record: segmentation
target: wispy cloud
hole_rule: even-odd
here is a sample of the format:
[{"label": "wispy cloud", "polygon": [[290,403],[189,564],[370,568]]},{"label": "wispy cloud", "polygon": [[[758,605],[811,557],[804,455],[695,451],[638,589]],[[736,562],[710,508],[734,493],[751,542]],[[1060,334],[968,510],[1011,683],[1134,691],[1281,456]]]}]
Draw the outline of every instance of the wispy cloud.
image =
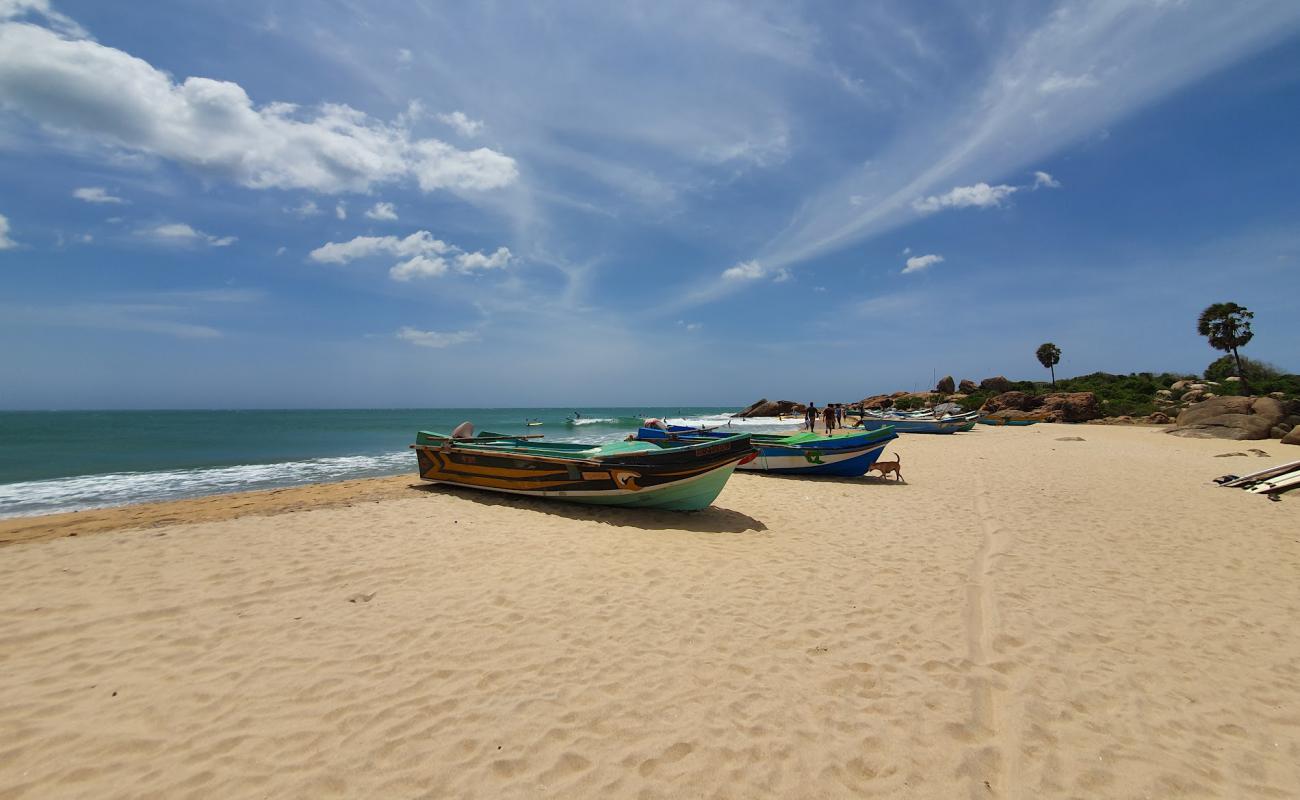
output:
[{"label": "wispy cloud", "polygon": [[907,274],[922,271],[935,264],[943,262],[945,260],[942,255],[934,254],[925,254],[927,255],[914,256],[907,259],[902,274]]},{"label": "wispy cloud", "polygon": [[463,330],[446,332],[420,330],[409,326],[404,326],[396,332],[396,338],[418,346],[437,349],[441,349],[478,340],[479,336],[476,332]]},{"label": "wispy cloud", "polygon": [[347,220],[347,213],[346,204],[342,201],[338,201],[335,206],[335,215],[338,220]]},{"label": "wispy cloud", "polygon": [[1038,91],[1045,94],[1074,91],[1076,90],[1097,87],[1098,81],[1089,73],[1067,76],[1055,71],[1038,85]]},{"label": "wispy cloud", "polygon": [[12,249],[18,245],[9,235],[10,229],[10,224],[8,218],[0,213],[0,250]]},{"label": "wispy cloud", "polygon": [[89,203],[100,204],[123,204],[127,202],[122,198],[109,194],[105,188],[101,187],[82,187],[75,189],[72,193],[73,197]]},{"label": "wispy cloud", "polygon": [[1033,188],[1060,188],[1062,184],[1047,172],[1037,170],[1034,174],[1034,181]]},{"label": "wispy cloud", "polygon": [[307,200],[300,205],[294,208],[285,210],[300,218],[304,219],[316,216],[322,213],[315,201]]},{"label": "wispy cloud", "polygon": [[215,236],[196,229],[185,223],[165,223],[136,231],[139,236],[161,243],[176,245],[192,245],[201,244],[213,247],[227,247],[238,241],[236,236]]},{"label": "wispy cloud", "polygon": [[450,113],[441,113],[437,115],[438,119],[454,129],[463,137],[470,138],[477,136],[484,129],[484,122],[469,118],[463,111],[454,111]]}]

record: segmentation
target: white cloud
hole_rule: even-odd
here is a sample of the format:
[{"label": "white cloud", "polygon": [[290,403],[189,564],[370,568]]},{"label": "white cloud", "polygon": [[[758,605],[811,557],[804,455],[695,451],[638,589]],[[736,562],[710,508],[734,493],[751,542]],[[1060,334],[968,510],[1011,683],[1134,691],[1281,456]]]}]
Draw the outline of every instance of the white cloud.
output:
[{"label": "white cloud", "polygon": [[684,320],[678,320],[676,324],[688,332],[693,332],[702,328],[702,323],[694,322],[689,323]]},{"label": "white cloud", "polygon": [[387,221],[396,221],[398,218],[394,204],[387,202],[376,202],[373,207],[365,212],[366,217],[374,220]]},{"label": "white cloud", "polygon": [[865,202],[865,198],[861,195],[855,195],[850,195],[849,201],[850,205],[855,206],[861,206]]},{"label": "white cloud", "polygon": [[6,216],[0,213],[0,250],[15,248],[18,244],[9,237],[10,224]]},{"label": "white cloud", "polygon": [[236,242],[237,238],[233,236],[219,237],[202,232],[185,223],[166,223],[138,231],[138,235],[163,243],[184,245],[203,244],[214,247],[226,247]]},{"label": "white cloud", "polygon": [[927,255],[914,256],[907,259],[905,267],[901,274],[906,274],[921,271],[935,264],[943,262],[945,260],[943,256],[936,254],[925,254]]},{"label": "white cloud", "polygon": [[470,252],[433,237],[430,232],[421,230],[404,238],[393,236],[359,236],[347,242],[330,242],[312,251],[309,258],[320,263],[347,263],[354,260],[385,254],[404,259],[390,269],[389,274],[394,280],[407,281],[417,277],[438,277],[453,269],[462,274],[505,267],[514,258],[507,247],[500,247],[490,255],[479,252]]},{"label": "white cloud", "polygon": [[52,10],[48,0],[0,0],[0,21],[8,20],[26,16],[32,16],[44,18],[47,23],[55,29],[70,36],[86,36],[85,32],[76,22],[62,14]]},{"label": "white cloud", "polygon": [[82,187],[75,189],[72,193],[73,197],[90,203],[101,204],[122,204],[126,202],[124,199],[109,194],[105,188],[101,187]]},{"label": "white cloud", "polygon": [[396,57],[399,63],[404,64],[409,64],[413,59],[413,54],[409,49],[401,48],[397,52]]},{"label": "white cloud", "polygon": [[1038,85],[1038,92],[1045,94],[1051,94],[1095,87],[1098,83],[1097,79],[1089,73],[1070,76],[1064,75],[1059,72],[1053,72]]},{"label": "white cloud", "polygon": [[969,186],[959,186],[942,195],[930,196],[913,201],[912,208],[923,213],[930,213],[946,208],[959,208],[970,207],[987,208],[1000,206],[1004,200],[1017,191],[1019,187],[1004,184],[992,186],[983,182]]},{"label": "white cloud", "polygon": [[723,271],[722,276],[725,280],[737,281],[742,280],[756,280],[766,276],[766,270],[758,261],[752,260],[751,261],[741,262]]},{"label": "white cloud", "polygon": [[[181,163],[205,173],[218,175],[250,188],[304,189],[328,193],[369,191],[374,185],[414,178],[421,189],[487,190],[514,183],[519,173],[513,159],[490,149],[462,150],[435,139],[414,139],[404,124],[384,122],[343,104],[325,104],[307,113],[289,103],[271,103],[256,107],[239,83],[192,76],[179,83],[141,58],[81,37],[64,25],[63,34],[30,24],[0,24],[0,93],[7,106],[53,131]],[[34,10],[53,21],[46,3],[35,0],[0,0],[0,17]]]},{"label": "white cloud", "polygon": [[773,283],[782,283],[791,280],[793,277],[792,273],[786,268],[779,268],[774,272]]},{"label": "white cloud", "polygon": [[1048,173],[1043,171],[1035,171],[1033,188],[1037,189],[1041,187],[1050,188],[1061,188],[1061,183]]},{"label": "white cloud", "polygon": [[424,331],[408,326],[404,326],[395,333],[397,338],[419,346],[439,349],[468,342],[477,341],[479,337],[475,331],[454,331],[450,332]]},{"label": "white cloud", "polygon": [[338,220],[346,220],[347,216],[346,204],[342,201],[339,201],[335,207],[335,214]]},{"label": "white cloud", "polygon": [[499,247],[492,255],[486,256],[481,252],[462,253],[456,256],[456,262],[460,271],[468,273],[477,270],[485,270],[503,268],[510,262],[512,255],[509,249],[505,247]]},{"label": "white cloud", "polygon": [[901,252],[902,255],[910,255],[913,249],[909,246],[904,248]]},{"label": "white cloud", "polygon": [[286,210],[303,219],[319,215],[322,211],[314,201],[308,200],[296,208]]},{"label": "white cloud", "polygon": [[278,257],[284,255],[287,251],[287,247],[283,246],[279,246],[274,254]]},{"label": "white cloud", "polygon": [[450,113],[437,114],[437,118],[444,123],[455,129],[463,137],[471,138],[479,134],[484,127],[484,123],[470,118],[461,111],[454,111]]}]

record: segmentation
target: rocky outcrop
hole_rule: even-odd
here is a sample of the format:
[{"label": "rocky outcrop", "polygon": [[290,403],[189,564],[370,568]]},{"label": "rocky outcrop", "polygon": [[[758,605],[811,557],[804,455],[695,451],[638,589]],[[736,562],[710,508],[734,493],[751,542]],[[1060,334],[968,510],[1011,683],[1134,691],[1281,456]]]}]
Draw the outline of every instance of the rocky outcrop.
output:
[{"label": "rocky outcrop", "polygon": [[1002,376],[983,379],[978,386],[980,390],[1004,393],[1010,390],[1012,383],[1006,378]]},{"label": "rocky outcrop", "polygon": [[765,398],[758,401],[735,415],[739,417],[771,417],[789,415],[799,415],[803,413],[806,407],[802,404],[791,401],[780,400],[776,401],[770,401]]},{"label": "rocky outcrop", "polygon": [[972,394],[977,391],[979,387],[970,379],[962,379],[958,386],[958,390],[962,393],[967,395]]},{"label": "rocky outcrop", "polygon": [[1020,416],[1052,422],[1084,422],[1101,417],[1096,395],[1090,392],[1056,393],[1044,395],[1030,395],[1024,392],[1013,391],[1000,394],[987,400],[981,410],[990,415],[1005,411],[1021,411]]},{"label": "rocky outcrop", "polygon": [[1161,412],[1154,412],[1145,419],[1148,424],[1166,425],[1171,424],[1172,421],[1170,417]]},{"label": "rocky outcrop", "polygon": [[1240,397],[1229,396],[1210,398],[1194,404],[1180,412],[1177,418],[1176,427],[1167,432],[1173,435],[1194,438],[1221,438],[1237,440],[1255,440],[1271,438],[1273,428],[1286,419],[1286,409],[1278,399],[1267,397]]},{"label": "rocky outcrop", "polygon": [[1291,430],[1288,434],[1281,439],[1281,444],[1300,445],[1300,425]]},{"label": "rocky outcrop", "polygon": [[891,407],[894,401],[892,396],[882,394],[864,398],[859,404],[866,409],[882,409]]},{"label": "rocky outcrop", "polygon": [[956,389],[956,384],[954,378],[951,376],[946,376],[939,380],[934,391],[941,394],[952,394]]}]

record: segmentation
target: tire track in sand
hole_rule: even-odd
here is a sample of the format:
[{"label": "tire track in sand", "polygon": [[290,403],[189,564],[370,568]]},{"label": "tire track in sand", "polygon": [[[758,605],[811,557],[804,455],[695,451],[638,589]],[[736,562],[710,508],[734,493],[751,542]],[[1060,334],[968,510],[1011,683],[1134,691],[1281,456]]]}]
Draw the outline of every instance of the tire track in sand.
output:
[{"label": "tire track in sand", "polygon": [[993,665],[995,653],[994,639],[999,626],[995,581],[997,562],[1010,548],[1013,542],[1011,533],[996,523],[990,507],[988,489],[977,473],[975,505],[982,532],[981,546],[970,563],[966,588],[965,628],[967,641],[967,655],[971,671],[968,682],[972,698],[972,710],[968,728],[971,740],[961,769],[971,780],[970,797],[983,800],[1016,795],[1006,768],[1007,753],[1003,751],[998,734],[1000,695],[1003,689]]}]

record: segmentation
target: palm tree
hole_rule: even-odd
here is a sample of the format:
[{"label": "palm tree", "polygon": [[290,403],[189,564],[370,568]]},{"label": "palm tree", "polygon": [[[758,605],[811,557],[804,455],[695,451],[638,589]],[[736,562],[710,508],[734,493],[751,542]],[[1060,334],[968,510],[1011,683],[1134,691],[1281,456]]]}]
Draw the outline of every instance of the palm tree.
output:
[{"label": "palm tree", "polygon": [[1056,388],[1055,383],[1054,366],[1060,362],[1061,349],[1054,344],[1049,342],[1041,345],[1036,352],[1036,357],[1042,366],[1051,370],[1052,388]]},{"label": "palm tree", "polygon": [[1206,337],[1213,348],[1232,354],[1236,365],[1236,373],[1243,383],[1246,381],[1238,348],[1248,343],[1253,337],[1249,322],[1255,316],[1246,308],[1231,302],[1210,304],[1200,315],[1197,327],[1198,334]]}]

